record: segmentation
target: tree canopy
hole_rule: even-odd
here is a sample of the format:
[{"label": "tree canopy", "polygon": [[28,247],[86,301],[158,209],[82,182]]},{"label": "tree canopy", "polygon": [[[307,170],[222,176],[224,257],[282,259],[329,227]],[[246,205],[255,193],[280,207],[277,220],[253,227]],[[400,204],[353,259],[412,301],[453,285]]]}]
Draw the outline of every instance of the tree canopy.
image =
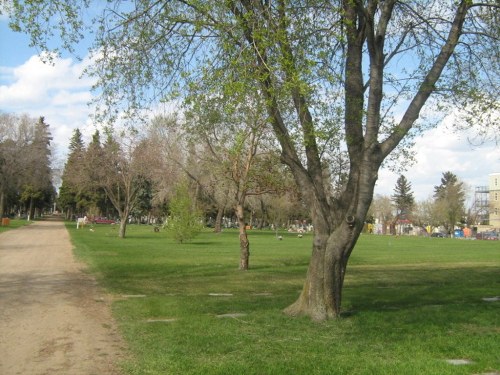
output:
[{"label": "tree canopy", "polygon": [[25,115],[20,116],[7,114],[0,114],[0,217],[11,214],[16,210],[20,213],[25,212],[28,218],[34,218],[36,209],[41,210],[50,206],[55,196],[55,189],[52,183],[51,154],[51,142],[52,138],[49,125],[42,116],[37,120]]},{"label": "tree canopy", "polygon": [[451,172],[448,171],[443,173],[441,180],[441,184],[434,187],[434,194],[435,202],[441,215],[440,216],[441,221],[449,233],[452,233],[456,224],[463,219],[465,212],[464,203],[465,205],[465,191],[464,184],[458,180],[457,176]]}]

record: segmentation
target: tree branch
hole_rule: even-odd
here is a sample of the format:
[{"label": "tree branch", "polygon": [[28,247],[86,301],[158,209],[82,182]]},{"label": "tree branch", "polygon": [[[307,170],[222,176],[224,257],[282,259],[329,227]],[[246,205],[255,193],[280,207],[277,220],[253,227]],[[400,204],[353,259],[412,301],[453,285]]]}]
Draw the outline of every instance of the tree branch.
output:
[{"label": "tree branch", "polygon": [[459,40],[467,12],[469,7],[470,0],[462,0],[455,13],[454,19],[447,38],[446,42],[442,47],[431,68],[420,86],[418,91],[409,105],[404,115],[399,124],[389,137],[382,143],[381,148],[383,156],[387,156],[399,143],[406,135],[412,127],[414,123],[418,118],[421,110],[428,99],[434,90],[436,83],[440,77],[449,59],[452,55]]}]

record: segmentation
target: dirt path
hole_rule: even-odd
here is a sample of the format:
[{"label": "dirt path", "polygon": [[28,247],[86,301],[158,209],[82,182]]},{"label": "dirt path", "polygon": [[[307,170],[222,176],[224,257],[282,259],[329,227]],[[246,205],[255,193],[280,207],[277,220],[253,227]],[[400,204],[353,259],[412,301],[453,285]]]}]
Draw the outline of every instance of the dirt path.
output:
[{"label": "dirt path", "polygon": [[118,374],[116,363],[122,358],[123,342],[118,334],[107,303],[103,302],[103,295],[92,278],[83,272],[84,267],[74,260],[68,232],[61,221],[41,221],[28,226],[5,232],[0,235],[0,375],[39,375],[46,374],[97,375]]}]

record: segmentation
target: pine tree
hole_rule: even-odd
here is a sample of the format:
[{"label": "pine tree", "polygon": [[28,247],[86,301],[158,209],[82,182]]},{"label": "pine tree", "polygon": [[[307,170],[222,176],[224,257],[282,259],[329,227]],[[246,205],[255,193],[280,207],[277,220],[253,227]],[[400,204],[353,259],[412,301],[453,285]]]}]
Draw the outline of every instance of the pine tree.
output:
[{"label": "pine tree", "polygon": [[83,163],[85,148],[81,131],[76,127],[70,140],[68,158],[64,167],[62,178],[62,184],[59,193],[58,203],[61,209],[66,212],[66,218],[70,219],[77,209],[78,203],[78,196],[81,192],[82,188],[82,182],[85,176],[82,176],[83,170]]},{"label": "pine tree", "polygon": [[114,217],[116,213],[112,206],[113,206],[107,197],[105,190],[102,185],[103,178],[106,177],[106,169],[103,164],[105,160],[103,145],[101,143],[101,135],[98,129],[96,130],[87,148],[84,159],[84,173],[86,177],[86,189],[84,198],[87,204],[94,215],[101,215],[109,217]]},{"label": "pine tree", "polygon": [[415,203],[415,199],[411,188],[411,184],[403,174],[397,179],[396,185],[394,189],[394,193],[391,197],[397,212],[396,215],[396,220],[402,220],[406,219],[410,216]]},{"label": "pine tree", "polygon": [[26,151],[27,159],[26,167],[24,171],[24,182],[21,194],[21,200],[28,205],[28,218],[34,217],[35,213],[35,209],[42,209],[50,206],[55,196],[55,190],[52,183],[51,156],[50,144],[52,140],[49,124],[45,123],[44,117],[40,117],[33,127],[33,140],[28,146]]}]

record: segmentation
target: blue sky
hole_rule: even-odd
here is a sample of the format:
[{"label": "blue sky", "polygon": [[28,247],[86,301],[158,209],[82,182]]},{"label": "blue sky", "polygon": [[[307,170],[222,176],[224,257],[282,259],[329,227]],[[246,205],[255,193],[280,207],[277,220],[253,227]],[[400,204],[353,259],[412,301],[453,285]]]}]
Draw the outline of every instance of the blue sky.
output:
[{"label": "blue sky", "polygon": [[[81,62],[70,56],[64,56],[54,61],[54,66],[43,64],[37,56],[39,51],[29,47],[29,39],[24,35],[10,31],[5,18],[0,16],[0,111],[19,114],[26,113],[34,117],[44,116],[51,129],[54,140],[54,155],[56,164],[63,165],[69,141],[74,129],[78,127],[88,140],[96,128],[88,117],[93,111],[87,104],[92,96],[90,89],[92,81],[87,78],[79,78],[88,61],[84,58]],[[454,120],[449,116],[438,127],[427,132],[416,141],[417,163],[404,173],[411,184],[417,200],[424,200],[432,195],[434,186],[439,184],[443,172],[450,171],[454,173],[471,188],[488,184],[488,174],[500,171],[500,147],[490,143],[474,148],[467,142],[467,134],[450,132]],[[380,173],[375,194],[392,195],[398,175],[384,168]]]}]

